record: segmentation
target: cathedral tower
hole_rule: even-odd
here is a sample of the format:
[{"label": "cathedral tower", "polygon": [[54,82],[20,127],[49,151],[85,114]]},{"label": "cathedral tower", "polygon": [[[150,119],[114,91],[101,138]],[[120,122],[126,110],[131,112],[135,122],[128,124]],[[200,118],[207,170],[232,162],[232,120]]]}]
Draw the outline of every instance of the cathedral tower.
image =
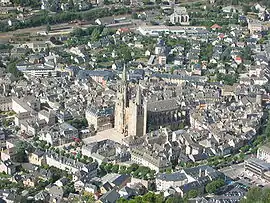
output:
[{"label": "cathedral tower", "polygon": [[144,104],[140,86],[138,85],[135,99],[130,101],[129,107],[128,126],[128,135],[131,136],[138,136],[136,137],[142,136],[146,133],[145,130],[145,124],[146,126],[145,117]]},{"label": "cathedral tower", "polygon": [[120,133],[125,135],[126,136],[143,136],[146,132],[145,133],[146,127],[146,111],[145,111],[143,99],[140,86],[138,85],[136,92],[135,98],[131,99],[129,99],[128,94],[128,88],[126,68],[124,65],[121,82],[118,84],[117,95],[117,99],[115,105],[115,124],[114,126],[116,130]]},{"label": "cathedral tower", "polygon": [[122,79],[117,88],[117,98],[115,106],[115,126],[114,126],[117,131],[122,134],[126,134],[127,133],[126,128],[127,130],[126,114],[128,110],[127,88],[127,78],[126,67],[124,66],[122,75]]}]

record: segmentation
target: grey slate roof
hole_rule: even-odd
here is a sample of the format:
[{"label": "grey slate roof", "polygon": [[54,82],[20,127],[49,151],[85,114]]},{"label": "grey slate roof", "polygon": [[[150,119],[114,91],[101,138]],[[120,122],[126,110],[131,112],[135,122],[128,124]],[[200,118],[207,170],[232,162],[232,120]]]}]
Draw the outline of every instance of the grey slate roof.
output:
[{"label": "grey slate roof", "polygon": [[163,173],[164,174],[159,174],[157,175],[157,179],[159,179],[165,181],[182,181],[186,179],[187,179],[187,178],[186,174],[180,172],[176,172],[176,173],[169,174]]},{"label": "grey slate roof", "polygon": [[163,100],[152,102],[147,104],[148,107],[148,111],[157,112],[167,111],[177,109],[181,106],[179,104],[175,99],[172,99],[168,100]]},{"label": "grey slate roof", "polygon": [[99,200],[104,203],[115,203],[120,197],[119,193],[117,193],[114,189],[112,190],[111,190],[103,195]]}]

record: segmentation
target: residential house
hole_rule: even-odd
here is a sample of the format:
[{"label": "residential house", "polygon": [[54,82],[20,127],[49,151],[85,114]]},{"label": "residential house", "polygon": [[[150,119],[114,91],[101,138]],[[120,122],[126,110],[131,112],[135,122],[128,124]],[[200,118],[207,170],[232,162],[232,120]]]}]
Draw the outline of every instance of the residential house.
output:
[{"label": "residential house", "polygon": [[0,172],[3,173],[3,172],[7,174],[12,175],[16,172],[16,167],[10,160],[6,160],[4,161],[0,161]]},{"label": "residential house", "polygon": [[31,174],[28,175],[27,174],[24,178],[23,176],[23,185],[26,187],[34,187],[36,186],[38,182],[37,183],[37,178]]},{"label": "residential house", "polygon": [[169,174],[163,173],[159,173],[156,177],[156,186],[158,191],[164,191],[172,187],[175,188],[175,187],[179,187],[183,185],[188,183],[188,176],[187,178],[186,174],[179,172],[174,172],[176,173]]},{"label": "residential house", "polygon": [[29,163],[40,166],[43,164],[44,164],[45,160],[45,152],[39,149],[37,149],[32,153],[30,153],[28,157],[29,161]]},{"label": "residential house", "polygon": [[113,189],[109,191],[103,195],[102,196],[97,202],[102,203],[115,203],[120,197],[119,193],[115,190]]}]

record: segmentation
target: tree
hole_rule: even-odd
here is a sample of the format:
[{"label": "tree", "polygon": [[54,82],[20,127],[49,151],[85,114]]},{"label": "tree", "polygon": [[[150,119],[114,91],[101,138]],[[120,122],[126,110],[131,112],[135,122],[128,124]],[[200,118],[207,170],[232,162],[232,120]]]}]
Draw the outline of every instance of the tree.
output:
[{"label": "tree", "polygon": [[112,168],[112,172],[114,173],[118,173],[119,169],[119,165],[114,165]]},{"label": "tree", "polygon": [[16,62],[15,61],[10,63],[7,65],[7,71],[12,74],[16,77],[20,77],[23,76],[22,72],[19,71],[16,66]]},{"label": "tree", "polygon": [[98,40],[100,36],[101,33],[99,28],[98,27],[94,29],[91,35],[91,41],[94,42]]},{"label": "tree", "polygon": [[268,188],[262,189],[258,187],[253,187],[255,188],[251,188],[246,195],[246,198],[241,200],[240,203],[269,203],[270,195],[270,189]]},{"label": "tree", "polygon": [[188,193],[188,198],[194,198],[198,196],[198,191],[194,189],[192,191],[191,189]]},{"label": "tree", "polygon": [[107,173],[111,173],[112,171],[113,164],[111,163],[107,163],[109,164],[106,164],[104,168]]},{"label": "tree", "polygon": [[183,197],[170,197],[164,202],[167,203],[182,203],[185,201],[181,198]]},{"label": "tree", "polygon": [[130,167],[127,168],[130,168],[132,172],[133,171],[136,171],[139,167],[139,165],[135,163],[133,163],[133,165],[132,163]]},{"label": "tree", "polygon": [[225,185],[225,183],[223,179],[220,179],[216,180],[207,184],[206,187],[206,189],[205,187],[207,193],[214,193],[221,187]]}]

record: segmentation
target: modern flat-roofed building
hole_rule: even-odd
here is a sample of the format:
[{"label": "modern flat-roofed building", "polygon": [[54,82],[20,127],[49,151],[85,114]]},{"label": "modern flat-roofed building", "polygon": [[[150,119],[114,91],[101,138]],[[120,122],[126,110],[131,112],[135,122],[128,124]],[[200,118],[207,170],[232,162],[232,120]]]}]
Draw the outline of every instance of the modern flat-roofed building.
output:
[{"label": "modern flat-roofed building", "polygon": [[169,33],[178,34],[183,34],[192,31],[194,31],[193,34],[200,33],[201,30],[206,31],[206,27],[202,26],[142,26],[137,29],[140,33],[141,34],[145,36],[149,35],[150,36],[158,36],[163,33],[164,34],[171,34]]},{"label": "modern flat-roofed building", "polygon": [[53,76],[53,77],[57,76],[57,72],[53,64],[17,64],[16,68],[23,73],[27,75],[35,76],[40,77],[44,77]]},{"label": "modern flat-roofed building", "polygon": [[262,177],[265,172],[269,172],[270,170],[270,163],[267,163],[262,160],[261,160],[257,158],[251,158],[245,161],[245,171],[249,171],[261,177]]}]

